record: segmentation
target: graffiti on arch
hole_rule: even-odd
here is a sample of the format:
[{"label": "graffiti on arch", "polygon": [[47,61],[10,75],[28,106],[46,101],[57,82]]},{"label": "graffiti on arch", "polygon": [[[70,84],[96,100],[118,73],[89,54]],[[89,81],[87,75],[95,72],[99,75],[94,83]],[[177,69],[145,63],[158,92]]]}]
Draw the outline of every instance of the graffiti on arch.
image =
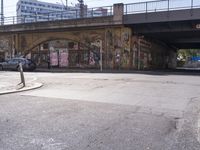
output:
[{"label": "graffiti on arch", "polygon": [[10,42],[8,39],[0,39],[0,51],[3,51],[1,52],[6,51],[7,51],[11,49]]}]

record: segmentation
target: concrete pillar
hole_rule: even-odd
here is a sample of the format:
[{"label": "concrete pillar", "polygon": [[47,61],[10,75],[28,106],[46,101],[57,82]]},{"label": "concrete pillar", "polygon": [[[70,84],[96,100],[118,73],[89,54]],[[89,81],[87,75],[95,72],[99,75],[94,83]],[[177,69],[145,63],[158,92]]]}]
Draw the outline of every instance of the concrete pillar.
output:
[{"label": "concrete pillar", "polygon": [[177,52],[172,50],[169,52],[169,60],[168,67],[171,69],[175,69],[177,66]]},{"label": "concrete pillar", "polygon": [[124,10],[124,4],[122,3],[117,3],[119,4],[114,4],[113,9],[113,20],[114,24],[123,24],[123,20]]},{"label": "concrete pillar", "polygon": [[14,34],[13,37],[13,42],[14,54],[17,54],[18,56],[19,46],[19,34]]}]

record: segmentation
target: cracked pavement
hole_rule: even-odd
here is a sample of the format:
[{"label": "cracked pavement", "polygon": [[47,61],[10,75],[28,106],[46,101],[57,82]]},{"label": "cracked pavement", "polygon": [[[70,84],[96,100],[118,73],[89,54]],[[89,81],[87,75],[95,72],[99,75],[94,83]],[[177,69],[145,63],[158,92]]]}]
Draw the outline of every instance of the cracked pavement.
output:
[{"label": "cracked pavement", "polygon": [[[166,74],[160,75],[134,74],[111,74],[67,73],[25,73],[25,77],[31,78],[36,76],[38,81],[45,84],[41,89],[15,94],[0,96],[0,150],[75,150],[79,149],[88,150],[100,149],[101,150],[150,150],[199,150],[200,146],[198,140],[198,128],[200,104],[200,83],[199,76]],[[17,75],[15,72],[0,72],[1,79],[11,75],[15,79]]]}]

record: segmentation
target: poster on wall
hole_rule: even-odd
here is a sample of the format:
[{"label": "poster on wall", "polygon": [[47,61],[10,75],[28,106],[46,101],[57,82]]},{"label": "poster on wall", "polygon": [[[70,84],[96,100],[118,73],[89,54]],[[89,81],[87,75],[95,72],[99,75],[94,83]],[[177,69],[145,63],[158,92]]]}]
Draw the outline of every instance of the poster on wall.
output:
[{"label": "poster on wall", "polygon": [[68,53],[67,49],[61,49],[59,52],[59,66],[62,67],[67,67],[69,63],[68,58]]},{"label": "poster on wall", "polygon": [[95,57],[93,52],[90,52],[89,63],[91,65],[95,65]]},{"label": "poster on wall", "polygon": [[50,54],[50,65],[53,66],[58,66],[58,53],[55,51],[51,51]]}]

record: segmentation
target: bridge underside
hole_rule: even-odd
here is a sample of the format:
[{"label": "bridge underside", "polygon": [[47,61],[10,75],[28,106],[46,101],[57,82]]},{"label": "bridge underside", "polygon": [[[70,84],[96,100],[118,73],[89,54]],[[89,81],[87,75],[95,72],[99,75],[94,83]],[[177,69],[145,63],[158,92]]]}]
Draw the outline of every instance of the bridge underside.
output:
[{"label": "bridge underside", "polygon": [[144,36],[148,38],[153,39],[159,40],[169,45],[178,48],[176,49],[186,48],[184,49],[192,48],[190,49],[196,48],[200,48],[200,14],[200,8],[195,8],[197,9],[187,9],[170,11],[156,12],[145,13],[137,14],[129,14],[124,16],[124,23],[127,27],[131,27],[133,31],[133,33],[140,36]]},{"label": "bridge underside", "polygon": [[196,28],[196,27],[200,22],[200,20],[196,20],[198,21],[180,22],[173,22],[157,23],[145,24],[127,25],[133,29],[134,33],[135,34],[149,38],[159,40],[169,45],[177,48],[178,49],[191,49],[200,48],[200,29]]}]

